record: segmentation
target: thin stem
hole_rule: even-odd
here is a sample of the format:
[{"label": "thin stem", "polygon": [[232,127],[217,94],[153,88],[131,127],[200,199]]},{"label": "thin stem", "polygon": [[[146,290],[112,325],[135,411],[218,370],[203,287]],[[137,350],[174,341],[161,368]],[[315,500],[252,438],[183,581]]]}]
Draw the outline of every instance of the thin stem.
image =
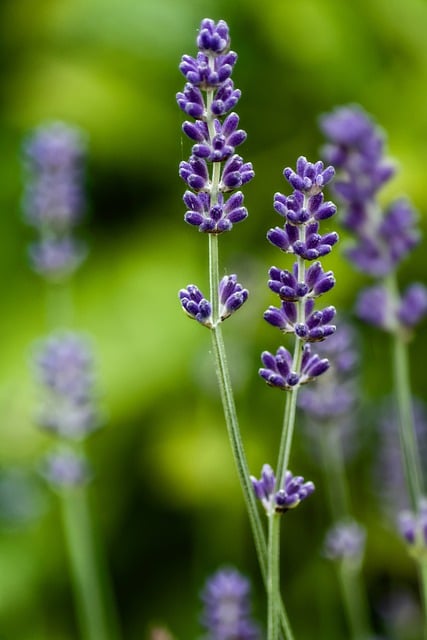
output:
[{"label": "thin stem", "polygon": [[327,490],[329,499],[331,516],[335,520],[339,520],[350,516],[350,503],[347,479],[345,472],[341,440],[339,430],[339,425],[333,424],[327,424],[318,439],[320,444],[323,470],[325,483]]},{"label": "thin stem", "polygon": [[419,504],[419,500],[423,492],[422,485],[422,474],[418,448],[417,444],[412,406],[407,346],[402,336],[397,334],[393,337],[393,369],[395,394],[397,401],[399,416],[399,432],[405,477],[413,508],[417,509]]},{"label": "thin stem", "polygon": [[75,598],[82,636],[86,640],[114,640],[118,638],[117,626],[114,618],[112,602],[106,580],[101,579],[102,574],[98,551],[94,536],[93,527],[88,497],[87,488],[83,487],[63,489],[60,494],[64,529]]},{"label": "thin stem", "polygon": [[279,624],[278,607],[280,604],[280,528],[281,518],[280,514],[273,512],[269,516],[268,553],[268,586],[267,590],[268,602],[268,615],[267,640],[278,640],[279,636]]},{"label": "thin stem", "polygon": [[[225,417],[227,429],[232,451],[239,477],[254,539],[256,551],[264,582],[267,588],[268,573],[267,568],[267,545],[264,530],[259,513],[253,488],[250,478],[250,474],[242,440],[236,411],[221,329],[220,323],[211,330],[213,350],[216,370]],[[293,640],[293,635],[284,605],[281,601],[280,618],[283,631],[287,640]]]},{"label": "thin stem", "polygon": [[369,636],[368,631],[367,614],[367,607],[364,590],[361,584],[361,580],[360,569],[351,560],[345,559],[341,561],[338,569],[345,606],[353,640],[366,640]]}]

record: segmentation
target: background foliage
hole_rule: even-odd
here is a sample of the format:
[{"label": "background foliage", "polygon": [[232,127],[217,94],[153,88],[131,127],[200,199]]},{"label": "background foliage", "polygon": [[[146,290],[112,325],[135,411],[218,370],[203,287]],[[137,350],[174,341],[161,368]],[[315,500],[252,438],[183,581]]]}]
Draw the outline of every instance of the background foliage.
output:
[{"label": "background foliage", "polygon": [[[249,464],[256,474],[265,460],[275,460],[284,397],[263,385],[257,375],[260,350],[278,347],[278,335],[264,324],[261,313],[273,301],[265,285],[267,268],[281,258],[265,239],[266,229],[279,223],[271,205],[274,191],[287,189],[280,172],[302,154],[315,161],[322,141],[317,124],[319,114],[345,103],[360,103],[388,132],[390,154],[401,163],[398,176],[383,194],[385,200],[405,192],[420,211],[421,225],[426,229],[425,150],[427,135],[427,5],[424,0],[300,0],[296,3],[283,0],[156,0],[3,0],[0,9],[0,266],[2,281],[0,384],[0,638],[7,640],[72,640],[76,632],[56,502],[38,476],[38,463],[51,441],[33,427],[36,393],[29,366],[30,345],[47,331],[44,286],[27,266],[26,250],[33,232],[21,222],[22,177],[20,151],[23,139],[39,123],[58,118],[78,125],[89,133],[90,153],[87,175],[89,218],[82,232],[91,246],[91,254],[75,281],[75,327],[91,333],[99,365],[99,385],[108,425],[90,441],[96,476],[92,495],[116,590],[126,639],[146,638],[151,624],[165,623],[180,640],[198,637],[199,592],[208,573],[229,562],[253,578],[257,616],[264,619],[264,601],[249,531],[229,450],[210,362],[208,333],[185,318],[177,302],[177,289],[193,281],[206,289],[207,239],[183,223],[182,184],[176,167],[190,149],[180,130],[183,117],[173,98],[184,82],[177,68],[182,53],[195,54],[195,35],[202,17],[223,18],[229,23],[233,48],[240,55],[233,79],[243,94],[238,110],[249,137],[241,153],[254,164],[256,179],[245,190],[250,219],[220,240],[224,271],[235,272],[252,293],[248,304],[225,328]],[[384,519],[373,483],[376,456],[374,407],[387,397],[391,384],[387,338],[360,326],[363,368],[359,447],[349,469],[356,515],[370,529],[365,570],[372,612],[380,629],[385,596],[397,589],[413,590],[414,569],[390,524]],[[292,466],[316,483],[317,494],[287,522],[283,554],[285,595],[298,638],[341,638],[346,635],[333,568],[318,553],[328,522],[320,473],[300,431]],[[350,313],[358,290],[365,282],[337,253],[326,262],[336,273],[338,283],[332,297],[337,308]],[[426,343],[423,326],[411,350],[413,387],[419,397],[425,392]],[[402,270],[401,281],[426,280],[425,241]]]}]

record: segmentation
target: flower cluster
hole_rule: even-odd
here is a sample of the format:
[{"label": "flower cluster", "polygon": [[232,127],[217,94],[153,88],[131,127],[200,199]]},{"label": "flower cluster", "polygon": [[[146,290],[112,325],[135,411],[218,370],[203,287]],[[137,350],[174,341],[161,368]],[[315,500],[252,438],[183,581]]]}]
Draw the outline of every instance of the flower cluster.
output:
[{"label": "flower cluster", "polygon": [[[71,444],[84,440],[89,434],[100,426],[100,413],[94,399],[93,357],[85,339],[74,333],[58,333],[52,335],[41,343],[35,353],[34,360],[37,378],[43,390],[43,403],[37,417],[37,423],[43,429],[54,435],[63,442]],[[48,456],[46,476],[59,485],[70,484],[75,485],[80,480],[87,479],[86,462],[71,448]]]},{"label": "flower cluster", "polygon": [[324,543],[324,554],[328,559],[335,560],[350,560],[354,562],[359,562],[363,554],[366,537],[365,529],[360,525],[354,521],[343,521],[333,526],[327,533]]},{"label": "flower cluster", "polygon": [[248,580],[232,567],[218,571],[208,579],[202,593],[202,599],[204,606],[202,621],[207,633],[204,640],[259,640],[261,634],[256,624],[252,621],[250,613],[250,585]]},{"label": "flower cluster", "polygon": [[[219,284],[218,290],[219,304],[219,318],[222,322],[244,304],[248,297],[248,291],[241,286],[237,281],[237,276],[233,274],[223,277]],[[212,316],[212,305],[203,295],[196,285],[188,285],[187,288],[180,290],[179,295],[182,307],[189,317],[196,320],[206,327],[210,328],[215,325]]]},{"label": "flower cluster", "polygon": [[295,190],[289,197],[277,192],[274,197],[274,208],[284,219],[284,225],[269,230],[267,237],[270,242],[283,251],[297,256],[291,272],[274,266],[270,269],[268,287],[280,297],[280,307],[270,306],[264,314],[264,319],[283,333],[292,333],[301,344],[302,352],[296,360],[284,347],[280,347],[275,355],[265,351],[262,355],[263,366],[259,372],[269,385],[289,390],[316,378],[328,369],[328,361],[311,352],[310,343],[322,341],[333,334],[336,328],[332,322],[335,316],[335,309],[332,305],[322,309],[315,309],[316,300],[334,287],[335,281],[332,271],[324,271],[319,259],[329,253],[338,239],[337,232],[319,233],[320,222],[333,216],[337,212],[333,202],[325,201],[322,190],[334,177],[333,166],[324,167],[323,162],[312,163],[302,156],[297,160],[296,171],[285,167],[284,177]]},{"label": "flower cluster", "polygon": [[58,280],[71,275],[84,259],[86,252],[82,244],[76,241],[72,235],[73,228],[80,221],[85,205],[83,186],[83,167],[85,152],[85,141],[82,133],[76,128],[60,122],[50,124],[39,127],[27,141],[24,148],[24,158],[26,173],[26,182],[23,206],[27,222],[37,229],[40,237],[38,242],[29,247],[32,265],[36,272],[51,280]]},{"label": "flower cluster", "polygon": [[[349,106],[339,108],[321,118],[321,127],[328,140],[324,148],[324,157],[340,170],[340,175],[334,185],[335,191],[345,205],[344,226],[354,235],[354,244],[345,251],[348,258],[359,270],[376,278],[384,278],[395,271],[401,262],[419,241],[420,235],[417,225],[417,215],[408,201],[402,198],[396,199],[383,211],[378,201],[378,193],[382,186],[394,176],[395,168],[384,156],[385,137],[368,115],[359,107]],[[427,312],[427,288],[421,284],[411,285],[401,297],[382,283],[369,288],[363,292],[357,306],[358,315],[366,321],[389,331],[407,330],[415,326]]]},{"label": "flower cluster", "polygon": [[276,491],[276,480],[274,472],[270,465],[264,463],[261,473],[261,477],[259,480],[251,475],[251,479],[256,497],[262,502],[268,516],[270,516],[274,513],[283,513],[298,506],[300,502],[312,494],[315,489],[314,485],[311,481],[305,482],[303,476],[294,476],[288,469],[286,472],[283,486]]},{"label": "flower cluster", "polygon": [[[197,40],[199,51],[196,58],[184,54],[179,68],[187,80],[183,92],[177,93],[177,101],[180,108],[195,121],[184,121],[183,131],[193,143],[191,157],[180,164],[179,174],[191,190],[185,192],[183,200],[187,208],[184,220],[204,232],[218,234],[231,229],[234,224],[246,218],[248,214],[243,204],[243,195],[239,190],[226,198],[229,193],[239,189],[253,178],[254,174],[251,163],[246,163],[234,150],[246,140],[246,134],[239,126],[239,116],[232,111],[240,97],[240,91],[235,89],[231,76],[238,55],[230,50],[230,38],[227,24],[221,20],[216,23],[210,19],[204,19],[201,23]],[[211,175],[209,169],[210,164],[212,168]]]}]

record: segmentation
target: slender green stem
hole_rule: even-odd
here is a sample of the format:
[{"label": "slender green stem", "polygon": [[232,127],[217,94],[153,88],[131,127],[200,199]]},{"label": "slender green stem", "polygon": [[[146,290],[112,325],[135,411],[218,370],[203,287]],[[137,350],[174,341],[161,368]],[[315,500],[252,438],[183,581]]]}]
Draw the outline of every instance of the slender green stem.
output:
[{"label": "slender green stem", "polygon": [[407,346],[402,336],[397,334],[393,338],[393,364],[394,384],[395,394],[397,401],[399,416],[399,432],[405,477],[413,508],[417,509],[419,504],[419,500],[423,492],[422,474],[418,448],[416,438],[412,406]]},{"label": "slender green stem", "polygon": [[64,528],[74,592],[82,636],[83,640],[114,640],[118,638],[117,627],[113,612],[112,599],[105,580],[101,580],[102,568],[99,557],[99,549],[95,542],[93,527],[87,491],[87,487],[81,487],[64,489],[60,494]]},{"label": "slender green stem", "polygon": [[331,515],[334,520],[339,520],[350,516],[350,503],[348,485],[345,471],[341,440],[339,430],[341,425],[333,424],[326,424],[318,440],[320,444],[324,479],[328,494]]},{"label": "slender green stem", "polygon": [[369,637],[367,617],[367,606],[364,588],[362,587],[360,570],[359,566],[355,566],[351,560],[345,559],[341,561],[338,569],[345,606],[353,640],[365,640]]},{"label": "slender green stem", "polygon": [[280,606],[280,529],[281,515],[273,512],[269,515],[268,552],[268,585],[267,589],[268,605],[268,615],[267,640],[279,640],[279,625],[278,606]]},{"label": "slender green stem", "polygon": [[[220,323],[211,330],[213,350],[216,370],[229,438],[240,481],[252,531],[259,563],[264,582],[267,588],[268,573],[267,562],[267,546],[264,529],[259,513],[258,507],[250,478],[250,474],[239,427],[225,351]],[[283,602],[281,602],[279,611],[281,625],[286,639],[290,640],[294,638]]]}]

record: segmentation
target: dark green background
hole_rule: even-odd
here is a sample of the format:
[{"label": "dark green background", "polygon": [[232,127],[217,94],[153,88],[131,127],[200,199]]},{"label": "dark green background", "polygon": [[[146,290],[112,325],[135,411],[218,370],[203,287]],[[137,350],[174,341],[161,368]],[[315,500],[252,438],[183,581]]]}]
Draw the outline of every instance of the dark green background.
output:
[{"label": "dark green background", "polygon": [[[288,189],[281,172],[301,154],[316,161],[322,140],[317,124],[319,114],[347,102],[362,104],[388,132],[390,155],[399,161],[399,174],[380,196],[384,201],[406,192],[420,212],[421,226],[426,225],[427,61],[427,3],[423,0],[274,0],[179,0],[3,0],[0,10],[0,270],[2,277],[0,328],[0,518],[0,640],[70,640],[77,637],[56,502],[37,478],[37,463],[52,441],[34,428],[32,417],[37,395],[28,365],[31,344],[46,332],[45,285],[27,267],[26,251],[34,233],[22,223],[20,147],[31,128],[55,118],[78,124],[89,133],[90,147],[87,176],[89,215],[79,234],[87,239],[92,252],[74,282],[75,327],[92,334],[99,366],[98,383],[107,417],[106,429],[92,437],[90,448],[96,473],[93,500],[113,575],[126,640],[146,638],[150,624],[165,623],[180,640],[198,637],[199,591],[207,575],[228,562],[253,578],[257,617],[264,619],[263,594],[212,374],[208,331],[184,318],[177,300],[177,290],[194,281],[207,293],[207,238],[183,222],[182,183],[177,174],[177,164],[188,156],[190,145],[181,132],[183,117],[174,100],[185,81],[177,69],[182,53],[196,53],[195,36],[202,17],[224,18],[231,28],[232,48],[240,54],[233,78],[243,95],[237,109],[249,138],[239,152],[255,166],[256,178],[244,191],[250,218],[221,239],[222,272],[239,274],[239,280],[250,289],[250,301],[224,328],[250,468],[256,475],[264,461],[275,462],[284,395],[268,388],[257,377],[260,350],[277,348],[281,337],[261,319],[264,308],[274,302],[265,285],[270,264],[290,262],[264,240],[267,229],[281,222],[272,207],[273,192]],[[284,593],[298,640],[347,638],[333,568],[318,554],[329,519],[320,473],[297,430],[293,469],[316,481],[317,493],[287,521],[282,551]],[[416,573],[392,527],[384,521],[373,486],[375,416],[370,410],[391,392],[388,339],[378,332],[361,326],[363,446],[349,470],[356,516],[370,528],[365,572],[374,619],[379,626],[381,596],[399,585],[412,589]],[[359,288],[369,281],[353,272],[336,251],[324,264],[336,271],[337,285],[327,301],[350,313]],[[419,397],[425,392],[425,324],[411,348],[413,388]],[[400,283],[426,279],[425,242],[401,268]]]}]

